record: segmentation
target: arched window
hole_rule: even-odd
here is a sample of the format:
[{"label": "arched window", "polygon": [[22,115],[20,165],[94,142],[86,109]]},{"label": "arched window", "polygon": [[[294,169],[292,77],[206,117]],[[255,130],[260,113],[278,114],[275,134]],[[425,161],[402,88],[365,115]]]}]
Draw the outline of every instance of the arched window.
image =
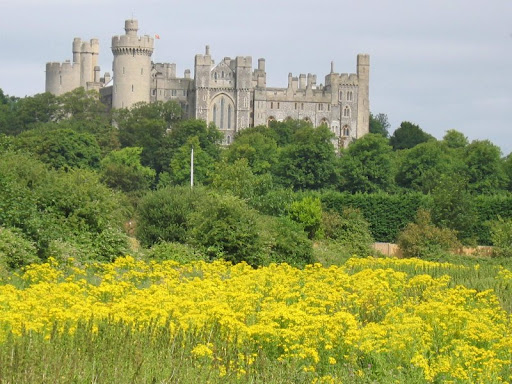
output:
[{"label": "arched window", "polygon": [[328,126],[328,122],[326,118],[322,118],[320,123],[321,127],[322,125],[324,126]]},{"label": "arched window", "polygon": [[[230,129],[231,129],[231,122],[232,112],[232,108],[230,104],[228,107],[228,124],[227,128]],[[229,143],[229,135],[228,137],[228,145]]]},{"label": "arched window", "polygon": [[214,72],[214,79],[217,80],[218,76],[217,72]]},{"label": "arched window", "polygon": [[216,126],[217,124],[217,106],[218,105],[214,104],[213,109],[213,121]]},{"label": "arched window", "polygon": [[349,135],[350,137],[350,129],[346,124],[344,127],[343,125],[342,132],[342,136],[348,137]]},{"label": "arched window", "polygon": [[267,121],[267,125],[268,125],[272,122],[277,120],[275,118],[274,116],[270,116]]},{"label": "arched window", "polygon": [[343,112],[343,116],[346,117],[350,117],[350,108],[347,106],[346,105]]},{"label": "arched window", "polygon": [[220,121],[219,128],[222,129],[224,128],[224,98],[221,98],[220,105]]},{"label": "arched window", "polygon": [[227,144],[230,144],[231,142],[231,136],[228,135],[227,138]]}]

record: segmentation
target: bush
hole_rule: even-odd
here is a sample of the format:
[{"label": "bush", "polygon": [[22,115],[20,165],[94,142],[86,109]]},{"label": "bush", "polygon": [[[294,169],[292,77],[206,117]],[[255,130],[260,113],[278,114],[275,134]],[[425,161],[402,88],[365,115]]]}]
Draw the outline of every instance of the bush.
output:
[{"label": "bush", "polygon": [[138,205],[137,214],[137,237],[143,246],[148,247],[163,241],[185,243],[188,237],[189,223],[189,217],[194,210],[195,206],[205,193],[204,189],[198,188],[190,189],[190,187],[168,187],[150,192],[143,197]]},{"label": "bush", "polygon": [[39,259],[36,255],[37,253],[35,245],[31,242],[23,237],[23,235],[18,231],[12,229],[0,227],[0,265],[12,269],[16,269],[35,262],[39,261]]},{"label": "bush", "polygon": [[261,265],[263,258],[263,249],[261,239],[259,235],[258,214],[255,210],[249,208],[244,201],[231,195],[224,195],[210,194],[205,197],[190,216],[189,224],[191,229],[189,233],[190,244],[197,246],[211,259],[222,258],[233,263],[246,262],[253,266]]},{"label": "bush", "polygon": [[348,207],[343,210],[341,215],[336,212],[330,211],[323,213],[322,221],[322,225],[325,237],[333,240],[344,246],[345,250],[352,254],[356,254],[360,256],[366,256],[372,253],[372,245],[374,240],[369,229],[369,225],[358,209]]},{"label": "bush", "polygon": [[285,263],[300,268],[306,265],[314,262],[312,242],[308,238],[301,225],[286,217],[277,218],[269,216],[261,216],[262,235],[268,259],[264,261],[264,265],[271,262],[280,263]]},{"label": "bush", "polygon": [[176,261],[183,264],[188,263],[193,261],[197,261],[201,260],[206,261],[207,257],[192,247],[188,245],[174,242],[160,242],[162,243],[155,244],[146,254],[148,258],[158,260],[158,261],[171,260]]},{"label": "bush", "polygon": [[503,219],[499,216],[498,219],[490,223],[490,234],[493,245],[493,256],[498,257],[512,257],[512,219]]},{"label": "bush", "polygon": [[427,210],[420,209],[417,214],[416,219],[414,223],[409,223],[405,229],[398,237],[398,244],[405,257],[417,257],[419,258],[433,256],[443,252],[447,252],[456,250],[462,247],[461,243],[457,240],[457,236],[455,231],[448,229],[442,229],[437,227],[432,224],[430,214]]},{"label": "bush", "polygon": [[312,239],[321,237],[322,207],[320,199],[307,196],[301,200],[292,202],[289,209],[289,217],[294,221],[300,224],[307,233],[309,238]]}]

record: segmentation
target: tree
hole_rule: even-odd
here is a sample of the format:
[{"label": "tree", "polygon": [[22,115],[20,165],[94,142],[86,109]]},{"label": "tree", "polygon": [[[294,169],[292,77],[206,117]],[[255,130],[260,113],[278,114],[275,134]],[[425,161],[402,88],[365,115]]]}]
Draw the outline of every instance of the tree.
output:
[{"label": "tree", "polygon": [[281,122],[275,121],[271,121],[269,125],[270,131],[272,136],[280,147],[283,147],[290,144],[294,141],[294,136],[298,131],[303,129],[307,127],[312,127],[311,122],[303,120],[288,119]]},{"label": "tree", "polygon": [[291,219],[302,226],[310,239],[321,237],[322,211],[321,199],[308,196],[299,201],[295,201],[290,205],[288,214]]},{"label": "tree", "polygon": [[382,135],[386,138],[389,136],[389,131],[390,125],[388,121],[388,118],[386,114],[380,113],[374,116],[371,112],[370,114],[369,125],[369,132]]},{"label": "tree", "polygon": [[189,184],[191,176],[191,152],[193,147],[194,153],[194,183],[200,184],[207,182],[210,172],[213,170],[214,162],[210,155],[201,148],[198,136],[194,136],[189,138],[185,144],[181,147],[173,157],[170,163],[170,176],[171,182],[175,185]]},{"label": "tree", "polygon": [[70,129],[48,129],[44,126],[40,128],[31,130],[18,135],[14,143],[16,147],[37,155],[40,160],[50,165],[55,169],[84,168],[98,168],[100,161],[100,149],[94,137],[90,134],[77,132]]},{"label": "tree", "polygon": [[331,141],[333,135],[328,127],[322,126],[314,128],[308,125],[297,130],[293,136],[292,143],[281,149],[279,156],[279,160],[273,170],[274,175],[284,186],[288,186],[297,189],[319,189],[332,186],[336,182],[335,155],[334,147]]},{"label": "tree", "polygon": [[239,159],[245,158],[255,174],[261,174],[269,171],[274,166],[277,161],[278,155],[276,142],[273,138],[258,131],[251,131],[253,132],[237,135],[234,141],[226,150],[223,154],[228,162],[233,162]]},{"label": "tree", "polygon": [[142,150],[140,147],[127,147],[120,150],[110,152],[101,162],[101,169],[100,173],[102,181],[106,183],[109,187],[120,190],[124,192],[131,192],[147,190],[150,188],[154,181],[156,173],[153,169],[143,166],[140,161]]},{"label": "tree", "polygon": [[212,187],[217,191],[225,191],[230,193],[243,199],[251,199],[263,195],[272,190],[272,176],[268,173],[261,175],[256,175],[248,164],[248,160],[244,157],[233,162],[223,161],[216,163],[214,172],[211,174],[212,178]]},{"label": "tree", "polygon": [[441,143],[435,140],[431,140],[417,145],[410,149],[404,150],[399,163],[398,171],[396,177],[397,184],[402,187],[412,189],[426,193],[430,192],[436,185],[441,175],[450,174],[456,169],[460,171],[463,165],[458,163],[456,156],[453,156],[451,151]]},{"label": "tree", "polygon": [[52,121],[55,119],[58,108],[58,100],[55,95],[48,93],[43,93],[28,97],[22,98],[17,100],[10,105],[11,114],[8,123],[4,128],[6,130],[1,133],[12,135],[16,135],[31,128],[36,124],[44,123]]},{"label": "tree", "polygon": [[466,165],[466,173],[468,180],[470,189],[476,193],[483,193],[488,194],[497,192],[506,188],[507,179],[503,164],[501,157],[501,149],[487,140],[481,141],[475,140],[464,149],[464,158]]},{"label": "tree", "polygon": [[168,157],[164,162],[161,158],[161,148],[166,143],[164,139],[169,128],[181,119],[182,113],[181,107],[175,101],[170,101],[165,103],[159,102],[149,104],[147,103],[137,103],[130,109],[114,110],[113,119],[119,129],[119,139],[122,147],[143,147],[141,161],[143,165],[148,166],[154,169],[159,173],[162,167],[162,162],[167,163],[171,160]]},{"label": "tree", "polygon": [[462,133],[456,130],[452,129],[448,130],[443,138],[443,142],[447,147],[455,149],[461,148],[465,148],[469,143],[469,142],[466,136]]},{"label": "tree", "polygon": [[379,134],[368,134],[349,145],[348,149],[342,152],[340,159],[340,170],[341,188],[353,193],[358,192],[365,192],[370,193],[380,191],[388,191],[394,187],[394,182],[393,177],[394,173],[392,157],[392,149],[388,144],[386,138]]},{"label": "tree", "polygon": [[474,231],[477,224],[477,218],[474,206],[468,188],[467,180],[458,172],[447,174],[440,174],[431,193],[432,201],[431,210],[432,223],[439,227],[454,230],[457,235],[458,239],[464,243],[471,244],[474,236]]},{"label": "tree", "polygon": [[399,128],[395,130],[390,138],[390,143],[394,150],[406,149],[411,148],[421,143],[434,139],[431,135],[423,131],[419,126],[414,124],[407,121],[401,123]]}]

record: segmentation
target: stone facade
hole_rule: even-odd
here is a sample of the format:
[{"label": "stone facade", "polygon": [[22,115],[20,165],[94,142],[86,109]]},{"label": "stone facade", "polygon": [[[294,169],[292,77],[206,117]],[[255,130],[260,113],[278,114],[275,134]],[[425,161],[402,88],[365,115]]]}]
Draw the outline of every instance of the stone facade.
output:
[{"label": "stone facade", "polygon": [[108,72],[101,78],[96,64],[99,51],[97,39],[92,39],[90,43],[82,43],[80,39],[75,39],[73,46],[73,63],[48,63],[46,67],[46,91],[59,95],[81,86],[87,89],[98,89],[104,101],[114,108],[127,108],[138,102],[149,102],[175,100],[181,105],[187,117],[213,122],[224,134],[224,143],[229,144],[239,130],[258,125],[266,125],[272,120],[301,119],[309,121],[315,126],[326,124],[335,134],[335,146],[346,146],[349,142],[369,132],[369,55],[357,54],[357,74],[335,73],[331,62],[331,72],[325,76],[325,84],[317,85],[317,76],[312,74],[288,75],[288,86],[284,88],[268,87],[266,83],[265,59],[258,59],[257,68],[253,69],[251,56],[225,57],[216,65],[207,46],[204,54],[196,54],[194,65],[194,78],[189,70],[185,70],[183,77],[177,76],[175,63],[152,63],[151,58],[154,48],[154,37],[137,35],[138,25],[137,20],[125,20],[125,35],[112,37],[113,67],[113,83]]}]

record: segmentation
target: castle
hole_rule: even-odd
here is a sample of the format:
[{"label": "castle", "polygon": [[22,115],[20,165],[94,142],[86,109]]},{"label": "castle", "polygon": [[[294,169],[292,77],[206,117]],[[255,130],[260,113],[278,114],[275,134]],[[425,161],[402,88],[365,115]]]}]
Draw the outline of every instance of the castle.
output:
[{"label": "castle", "polygon": [[204,54],[196,54],[193,79],[190,70],[185,70],[183,78],[177,76],[175,63],[152,63],[151,58],[154,48],[154,38],[148,35],[138,36],[138,20],[125,20],[125,35],[112,37],[113,77],[108,72],[101,78],[98,64],[99,46],[98,38],[87,42],[75,37],[73,44],[73,61],[46,63],[46,91],[58,96],[79,87],[98,90],[103,101],[113,108],[128,108],[136,103],[174,100],[180,104],[186,116],[212,122],[224,133],[224,144],[229,144],[237,132],[248,127],[267,124],[272,120],[300,119],[309,121],[315,126],[328,125],[336,137],[335,146],[343,146],[369,132],[369,55],[357,54],[357,74],[335,73],[331,62],[331,72],[325,76],[325,84],[317,85],[316,75],[302,73],[297,77],[288,74],[288,86],[284,88],[268,87],[266,83],[265,59],[259,58],[257,68],[253,69],[251,56],[225,57],[216,65],[207,46]]}]

